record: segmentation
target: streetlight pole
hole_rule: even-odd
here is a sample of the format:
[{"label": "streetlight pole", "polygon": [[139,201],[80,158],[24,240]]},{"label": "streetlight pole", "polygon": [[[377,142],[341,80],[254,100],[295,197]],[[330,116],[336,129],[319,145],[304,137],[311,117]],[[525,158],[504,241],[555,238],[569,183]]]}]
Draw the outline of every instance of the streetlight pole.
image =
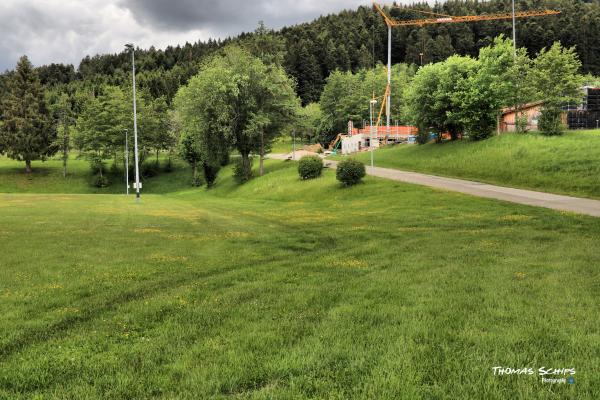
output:
[{"label": "streetlight pole", "polygon": [[373,139],[374,133],[374,128],[373,124],[374,114],[373,109],[377,101],[376,99],[372,99],[370,102],[370,145],[371,167],[374,167],[374,137]]},{"label": "streetlight pole", "polygon": [[141,185],[139,179],[139,162],[138,151],[137,128],[137,117],[136,94],[136,83],[135,60],[135,50],[133,44],[127,44],[126,48],[130,50],[132,55],[132,75],[133,97],[133,105],[134,127],[134,147],[135,169],[135,180],[136,198],[136,202],[140,202],[140,193]]},{"label": "streetlight pole", "polygon": [[126,168],[125,166],[126,174],[125,172],[126,178],[126,194],[129,195],[129,163],[128,142],[128,131],[129,130],[125,129],[125,154]]}]

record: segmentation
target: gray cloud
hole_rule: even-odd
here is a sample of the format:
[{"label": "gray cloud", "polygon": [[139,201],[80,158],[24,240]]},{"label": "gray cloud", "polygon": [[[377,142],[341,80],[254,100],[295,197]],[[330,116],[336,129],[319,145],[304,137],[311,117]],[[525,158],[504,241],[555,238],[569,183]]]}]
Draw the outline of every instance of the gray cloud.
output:
[{"label": "gray cloud", "polygon": [[77,64],[84,56],[122,51],[124,43],[132,42],[143,48],[154,46],[158,48],[212,38],[221,38],[254,30],[259,20],[263,20],[268,27],[275,28],[309,21],[319,16],[347,9],[355,9],[359,4],[371,5],[371,0],[259,0],[253,1],[233,0],[19,0],[0,0],[0,70],[13,68],[20,55],[27,54],[36,66],[53,62]]}]

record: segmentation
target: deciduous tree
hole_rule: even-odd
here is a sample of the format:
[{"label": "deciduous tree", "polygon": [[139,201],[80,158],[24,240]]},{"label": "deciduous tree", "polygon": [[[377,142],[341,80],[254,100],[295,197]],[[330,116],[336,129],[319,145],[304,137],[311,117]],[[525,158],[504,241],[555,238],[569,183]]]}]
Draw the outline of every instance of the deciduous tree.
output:
[{"label": "deciduous tree", "polygon": [[581,63],[574,48],[564,48],[560,43],[556,42],[549,49],[543,48],[535,59],[530,75],[537,94],[544,103],[540,119],[540,128],[543,133],[550,135],[561,134],[563,130],[561,119],[562,107],[570,103],[579,103],[583,95],[581,89],[584,79],[579,73]]}]

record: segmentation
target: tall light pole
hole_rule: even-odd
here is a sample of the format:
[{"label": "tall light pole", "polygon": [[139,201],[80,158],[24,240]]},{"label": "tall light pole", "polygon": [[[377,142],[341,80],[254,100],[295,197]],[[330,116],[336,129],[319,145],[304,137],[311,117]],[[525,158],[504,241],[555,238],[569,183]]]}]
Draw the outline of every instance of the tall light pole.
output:
[{"label": "tall light pole", "polygon": [[126,178],[126,194],[129,195],[129,167],[128,138],[128,131],[129,130],[125,129],[125,160],[126,164],[125,168]]},{"label": "tall light pole", "polygon": [[136,89],[135,57],[135,50],[133,44],[127,44],[125,47],[131,52],[132,56],[132,75],[133,97],[133,106],[134,128],[134,147],[135,169],[135,180],[136,198],[136,202],[140,202],[140,193],[141,185],[139,179],[139,162],[138,151],[137,128]]}]

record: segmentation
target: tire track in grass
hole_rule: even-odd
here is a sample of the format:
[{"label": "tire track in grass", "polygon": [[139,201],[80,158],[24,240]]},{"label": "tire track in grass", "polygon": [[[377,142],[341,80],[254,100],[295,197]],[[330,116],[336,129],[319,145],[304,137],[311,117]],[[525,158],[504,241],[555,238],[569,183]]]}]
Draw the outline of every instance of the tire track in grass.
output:
[{"label": "tire track in grass", "polygon": [[[31,340],[27,343],[15,343],[13,347],[18,347],[13,350],[23,350],[23,346],[19,348],[18,344],[32,346],[45,340],[65,338],[71,330],[83,329],[86,322],[93,320],[110,311],[117,311],[118,307],[128,302],[141,301],[159,292],[164,295],[165,286],[163,282],[157,282],[153,285],[160,290],[148,291],[139,295],[139,288],[131,291],[129,296],[122,296],[122,301],[115,301],[111,302],[112,307],[107,306],[97,309],[95,313],[88,313],[89,318],[66,319],[52,328],[53,334],[42,337],[37,335],[36,340]],[[232,276],[239,275],[246,275],[249,269],[255,271],[257,267],[250,262],[246,268],[233,267],[216,274],[202,276],[217,279],[224,279],[224,275],[233,273]],[[200,342],[211,336],[213,332],[224,329],[222,324],[218,324],[209,327],[201,331],[202,335],[196,339],[193,343]],[[182,287],[190,284],[189,277],[185,276],[175,282],[170,280],[171,285],[167,289],[171,291],[176,291]],[[152,326],[146,327],[148,331],[161,325],[165,319],[174,316],[167,312],[162,312],[160,318],[154,319]],[[80,376],[75,373],[69,376],[60,375],[61,386],[76,379]],[[5,382],[0,386],[5,390],[11,390],[23,393],[23,388],[15,387],[8,382]],[[170,355],[171,360],[175,360],[188,351],[190,347],[182,347],[179,352]],[[28,388],[27,393],[55,387],[56,385],[47,385]],[[237,302],[232,301],[228,311],[237,310]],[[271,270],[272,265],[265,263],[261,268],[267,272]],[[283,264],[284,259],[278,259],[270,262],[275,265]],[[230,292],[230,296],[238,297],[241,295],[236,292]],[[163,363],[162,365],[166,367],[170,364]],[[228,290],[231,288],[227,287],[222,290]],[[138,294],[138,295],[131,295],[131,292]],[[257,290],[263,290],[260,286]],[[3,352],[6,354],[6,347]],[[248,296],[248,292],[243,295]],[[221,308],[220,313],[224,312]]]}]

